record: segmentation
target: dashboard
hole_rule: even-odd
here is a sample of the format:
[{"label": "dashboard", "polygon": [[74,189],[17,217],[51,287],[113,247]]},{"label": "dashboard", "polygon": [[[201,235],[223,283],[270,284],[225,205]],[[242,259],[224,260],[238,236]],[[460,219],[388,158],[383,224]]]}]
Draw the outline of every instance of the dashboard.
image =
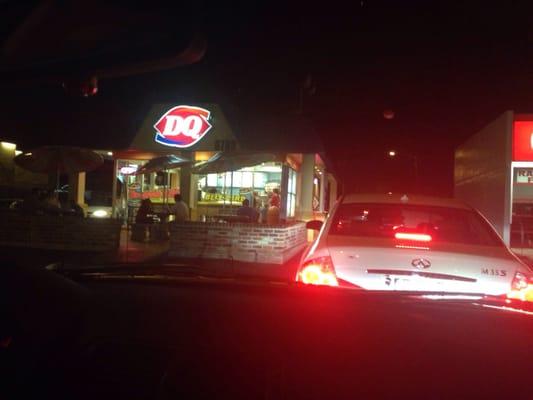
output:
[{"label": "dashboard", "polygon": [[297,287],[283,284],[242,282],[230,279],[111,278],[97,279],[86,277],[75,281],[49,271],[13,271],[1,283],[6,324],[0,333],[12,337],[12,344],[3,350],[2,370],[10,377],[8,389],[19,397],[26,394],[60,398],[271,398],[388,398],[392,396],[419,398],[461,398],[509,394],[509,390],[520,391],[519,383],[528,378],[533,338],[533,319],[526,313],[512,312],[470,301],[441,301],[404,296],[321,287]]}]

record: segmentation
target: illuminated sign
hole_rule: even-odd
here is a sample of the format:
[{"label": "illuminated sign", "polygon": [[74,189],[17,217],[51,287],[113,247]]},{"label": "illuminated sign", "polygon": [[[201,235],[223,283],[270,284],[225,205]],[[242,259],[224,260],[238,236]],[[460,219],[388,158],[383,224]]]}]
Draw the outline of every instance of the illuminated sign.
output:
[{"label": "illuminated sign", "polygon": [[127,166],[120,168],[120,173],[123,175],[127,175],[135,173],[137,171],[138,167],[137,165],[131,165]]},{"label": "illuminated sign", "polygon": [[533,161],[533,121],[514,121],[513,138],[513,161]]},{"label": "illuminated sign", "polygon": [[162,116],[154,126],[157,132],[155,136],[155,141],[163,145],[180,148],[187,148],[193,146],[205,136],[213,126],[209,123],[210,111],[199,107],[180,105],[169,110]]},{"label": "illuminated sign", "polygon": [[244,195],[240,194],[234,194],[232,195],[224,193],[204,193],[201,200],[204,202],[207,202],[218,203],[226,201],[231,202],[241,203],[246,197]]},{"label": "illuminated sign", "polygon": [[141,191],[134,188],[130,188],[128,194],[128,198],[137,200],[149,198],[154,202],[163,202],[167,199],[172,199],[176,193],[177,195],[179,191],[178,189],[168,189],[166,194],[162,191],[158,190],[141,192]]}]

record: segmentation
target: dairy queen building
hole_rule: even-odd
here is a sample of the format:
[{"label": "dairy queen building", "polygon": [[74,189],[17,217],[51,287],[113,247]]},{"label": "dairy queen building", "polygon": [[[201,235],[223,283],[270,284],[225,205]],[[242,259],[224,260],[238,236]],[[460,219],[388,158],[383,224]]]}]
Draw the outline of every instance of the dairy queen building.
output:
[{"label": "dairy queen building", "polygon": [[[153,105],[127,147],[96,149],[113,164],[114,173],[111,210],[109,214],[131,223],[141,200],[149,197],[155,208],[164,204],[172,204],[174,194],[180,193],[190,209],[190,219],[194,221],[233,213],[246,197],[257,207],[266,202],[274,191],[280,191],[280,221],[308,220],[322,217],[330,208],[337,197],[337,182],[329,167],[321,141],[310,123],[299,117],[249,118],[236,117],[230,120],[218,104],[203,104],[178,103]],[[171,155],[184,162],[178,166],[145,169],[148,161]],[[85,204],[85,174],[81,173],[71,184],[80,204]],[[207,165],[222,155],[223,159],[216,163],[204,173],[196,167],[203,162]]]},{"label": "dairy queen building", "polygon": [[[76,135],[66,139],[46,137],[44,145],[60,144],[87,147],[99,152],[105,159],[104,165],[95,171],[68,175],[68,186],[62,181],[62,189],[68,187],[69,197],[86,209],[86,219],[36,217],[28,219],[15,213],[5,213],[4,225],[20,231],[20,235],[4,236],[2,243],[7,246],[68,249],[74,251],[110,251],[118,248],[120,236],[133,241],[138,231],[149,231],[148,238],[152,240],[155,227],[170,234],[168,255],[176,257],[202,257],[282,264],[305,246],[311,232],[306,230],[304,221],[323,218],[337,198],[337,184],[320,139],[310,123],[300,116],[243,116],[230,107],[211,103],[180,103],[152,105],[134,129],[118,129],[110,134],[108,128],[90,135]],[[151,199],[154,214],[160,213],[162,223],[178,192],[190,209],[189,220],[183,223],[157,224],[147,230],[134,221],[142,199]],[[251,223],[240,220],[235,214],[244,199],[249,199],[251,206],[264,209],[274,195],[277,199],[279,213],[275,220]],[[13,143],[1,142],[2,160],[10,166],[15,155],[35,147],[25,143],[28,148],[20,149]],[[70,233],[53,239],[44,233],[49,231]],[[95,180],[104,182],[107,189],[96,192]],[[29,231],[43,234],[24,239]],[[126,236],[118,233],[126,228]],[[140,240],[148,240],[142,233]]]}]

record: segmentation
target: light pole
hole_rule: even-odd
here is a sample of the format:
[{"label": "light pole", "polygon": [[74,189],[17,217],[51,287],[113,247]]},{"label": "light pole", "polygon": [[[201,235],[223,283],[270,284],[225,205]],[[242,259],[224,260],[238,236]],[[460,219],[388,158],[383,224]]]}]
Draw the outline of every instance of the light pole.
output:
[{"label": "light pole", "polygon": [[[415,185],[415,190],[418,190],[419,171],[418,170],[418,156],[414,154],[404,153],[404,156],[410,158],[413,164],[414,177]],[[392,158],[396,157],[398,153],[394,150],[389,150],[388,155],[391,159]]]}]

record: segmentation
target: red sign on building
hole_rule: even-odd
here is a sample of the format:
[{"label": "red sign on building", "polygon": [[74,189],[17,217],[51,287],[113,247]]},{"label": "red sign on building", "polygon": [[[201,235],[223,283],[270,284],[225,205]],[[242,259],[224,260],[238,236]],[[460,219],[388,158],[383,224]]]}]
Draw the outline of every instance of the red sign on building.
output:
[{"label": "red sign on building", "polygon": [[178,106],[171,109],[164,114],[154,126],[157,132],[155,137],[155,141],[163,145],[181,148],[186,148],[192,146],[202,139],[205,134],[213,127],[209,122],[210,112],[204,108],[189,106]]},{"label": "red sign on building", "polygon": [[533,161],[533,121],[526,121],[518,120],[514,121],[513,130],[513,161]]}]

